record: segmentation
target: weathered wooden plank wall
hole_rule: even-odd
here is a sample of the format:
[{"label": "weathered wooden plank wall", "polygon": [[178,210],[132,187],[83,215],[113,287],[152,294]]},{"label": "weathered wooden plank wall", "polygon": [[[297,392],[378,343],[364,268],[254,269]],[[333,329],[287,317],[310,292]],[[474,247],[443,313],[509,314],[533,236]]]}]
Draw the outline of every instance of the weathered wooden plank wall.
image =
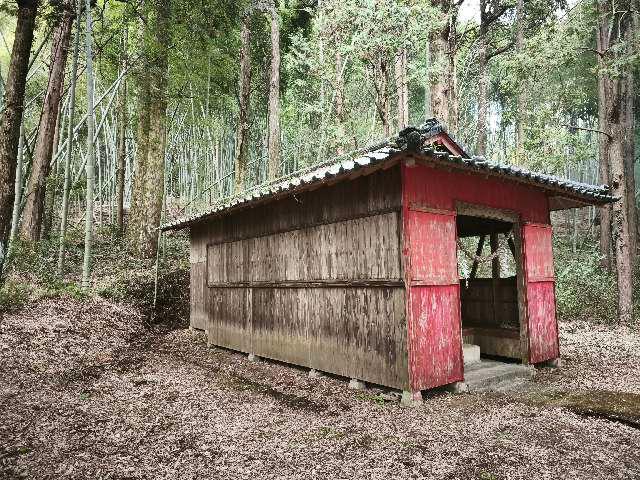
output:
[{"label": "weathered wooden plank wall", "polygon": [[508,328],[519,330],[519,318],[516,277],[499,278],[494,284],[494,279],[486,278],[478,278],[468,281],[462,281],[461,285],[462,319],[463,327]]},{"label": "weathered wooden plank wall", "polygon": [[202,330],[206,329],[206,320],[208,315],[205,304],[206,270],[206,249],[208,234],[208,230],[206,226],[196,225],[190,228],[190,262],[191,266],[190,271],[190,326]]},{"label": "weathered wooden plank wall", "polygon": [[398,212],[392,212],[325,224],[240,240],[211,244],[207,246],[208,268],[208,283],[209,287],[224,286],[232,282],[249,283],[261,282],[272,283],[332,280],[342,280],[346,282],[357,280],[390,280],[397,281],[401,280],[398,222]]},{"label": "weathered wooden plank wall", "polygon": [[[204,294],[203,302],[209,339],[214,344],[257,355],[398,388],[407,388],[408,380],[404,285],[402,281],[400,231],[401,188],[399,166],[391,169],[245,210],[217,220],[208,220],[192,231],[205,233],[204,247],[199,233],[193,233],[192,260],[198,273],[203,256],[206,272],[200,281]],[[200,310],[194,307],[191,313],[197,316]],[[192,287],[192,293],[197,295],[199,290]]]}]

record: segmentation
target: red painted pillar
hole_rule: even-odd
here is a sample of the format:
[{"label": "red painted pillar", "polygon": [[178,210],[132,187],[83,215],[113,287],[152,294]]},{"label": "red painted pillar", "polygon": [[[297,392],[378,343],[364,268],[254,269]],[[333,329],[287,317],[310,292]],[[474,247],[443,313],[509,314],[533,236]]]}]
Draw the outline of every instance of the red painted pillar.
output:
[{"label": "red painted pillar", "polygon": [[[409,371],[411,389],[415,391],[431,388],[463,380],[463,369],[460,310],[460,288],[457,269],[456,218],[454,211],[438,210],[412,202],[416,196],[410,187],[403,189],[403,225],[404,239],[403,252],[405,263],[405,280],[407,287],[407,312]],[[411,172],[411,167],[403,166],[403,178]]]},{"label": "red painted pillar", "polygon": [[559,350],[558,329],[556,316],[555,279],[553,263],[552,236],[552,229],[550,225],[528,223],[524,225],[522,231],[523,240],[524,268],[526,291],[528,331],[529,341],[529,363],[536,363],[559,358]]}]

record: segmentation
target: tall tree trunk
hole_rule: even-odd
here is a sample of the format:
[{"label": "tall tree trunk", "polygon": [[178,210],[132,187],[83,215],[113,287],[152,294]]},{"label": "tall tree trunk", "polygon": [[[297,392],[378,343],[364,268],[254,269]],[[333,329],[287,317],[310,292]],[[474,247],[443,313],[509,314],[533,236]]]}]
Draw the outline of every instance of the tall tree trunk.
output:
[{"label": "tall tree trunk", "polygon": [[15,185],[15,195],[12,215],[11,230],[9,242],[9,249],[11,249],[17,235],[17,231],[19,226],[19,219],[22,200],[23,178],[23,169],[22,164],[24,148],[24,121],[21,125],[18,148],[17,159]]},{"label": "tall tree trunk", "polygon": [[431,54],[430,41],[428,38],[425,47],[425,61],[426,65],[425,78],[424,110],[424,118],[427,119],[433,117],[431,102],[431,73],[432,65]]},{"label": "tall tree trunk", "polygon": [[[455,132],[457,128],[458,103],[457,98],[455,56],[457,47],[456,40],[457,7],[449,0],[431,0],[432,6],[439,9],[440,16],[443,20],[441,26],[432,32],[429,38],[429,46],[428,50],[430,55],[429,76],[431,80],[429,96],[430,100],[430,111],[433,116],[448,126],[449,130]],[[435,71],[434,66],[441,71]]]},{"label": "tall tree trunk", "polygon": [[79,52],[80,48],[82,0],[76,0],[76,31],[75,35],[73,53],[69,92],[69,106],[67,130],[67,148],[65,157],[64,176],[62,199],[61,221],[60,225],[57,270],[58,275],[63,274],[65,242],[67,226],[69,206],[69,198],[71,182],[71,163],[73,156],[73,139],[77,76]]},{"label": "tall tree trunk", "polygon": [[250,56],[251,44],[251,33],[250,28],[251,16],[251,12],[249,11],[243,15],[241,30],[240,69],[239,82],[239,113],[236,137],[235,168],[235,192],[240,192],[245,188],[247,163],[248,163],[249,119],[249,110],[251,79],[251,60]]},{"label": "tall tree trunk", "polygon": [[398,130],[401,130],[408,126],[409,121],[408,117],[409,115],[407,75],[407,48],[402,48],[396,56],[395,63],[396,100],[397,102],[397,124]]},{"label": "tall tree trunk", "polygon": [[[448,88],[447,75],[440,72],[434,72],[432,68],[429,73],[432,80],[430,88],[431,113],[437,119],[447,125],[450,123],[449,107],[448,100]],[[447,50],[448,48],[448,25],[439,29],[431,34],[430,39],[431,66],[435,66],[439,68],[448,68]],[[443,9],[442,14],[446,16],[449,12]],[[447,4],[447,2],[443,2],[443,6]],[[433,2],[437,5],[439,2]]]},{"label": "tall tree trunk", "polygon": [[488,37],[491,26],[497,23],[502,16],[513,6],[509,3],[502,3],[502,0],[480,0],[480,21],[478,33],[478,73],[479,77],[478,82],[478,107],[476,137],[476,153],[480,155],[486,155],[488,132],[488,117],[489,101],[488,97],[489,83],[489,79],[488,66],[490,59],[502,53],[511,48],[512,44],[509,43],[500,48],[494,48],[489,53],[489,44]]},{"label": "tall tree trunk", "polygon": [[91,0],[85,0],[86,27],[85,36],[86,60],[87,98],[87,117],[86,190],[85,231],[82,277],[82,288],[87,290],[90,286],[91,259],[92,243],[93,216],[94,196],[94,165],[95,161],[94,156],[94,137],[95,133],[94,116],[94,84],[93,61],[93,29],[91,7]]},{"label": "tall tree trunk", "polygon": [[[126,78],[124,78],[120,89],[118,101],[117,165],[116,168],[116,222],[118,234],[122,235],[124,231],[124,195],[125,179],[126,157],[126,133],[128,120],[127,107],[127,85]],[[128,33],[126,25],[125,27],[122,40],[121,61],[121,70],[127,69],[126,55],[128,40]]]},{"label": "tall tree trunk", "polygon": [[170,11],[169,2],[165,0],[151,0],[147,5],[147,18],[145,32],[145,62],[148,73],[141,94],[148,97],[142,100],[141,117],[138,133],[143,151],[139,153],[136,175],[131,217],[128,233],[130,244],[137,253],[149,258],[155,256],[158,245],[157,229],[161,221],[164,181],[167,113],[168,61]]},{"label": "tall tree trunk", "polygon": [[389,86],[389,69],[385,58],[379,58],[376,62],[376,69],[374,72],[374,82],[376,90],[376,108],[383,127],[383,134],[386,139],[391,135],[390,116],[389,94],[388,90]]},{"label": "tall tree trunk", "polygon": [[476,146],[475,150],[478,155],[486,156],[487,136],[488,90],[488,73],[487,69],[488,65],[487,40],[487,27],[484,13],[487,7],[486,0],[480,0],[480,22],[478,38],[478,56],[477,60],[478,66],[478,92],[477,105],[478,103],[476,134]]},{"label": "tall tree trunk", "polygon": [[57,121],[64,82],[65,69],[74,14],[73,3],[66,0],[62,5],[61,17],[55,31],[52,47],[48,83],[39,124],[31,174],[25,195],[26,201],[21,230],[21,238],[30,241],[36,241],[40,239],[43,220],[46,184],[50,169],[53,148]]},{"label": "tall tree trunk", "polygon": [[450,6],[448,18],[447,39],[446,90],[448,106],[448,128],[453,133],[457,132],[458,126],[458,115],[459,109],[456,65],[457,43],[457,18],[459,6],[458,4]]},{"label": "tall tree trunk", "polygon": [[271,72],[269,88],[268,117],[269,128],[268,141],[268,151],[269,155],[268,176],[269,180],[275,180],[280,174],[280,122],[279,118],[280,114],[279,102],[280,92],[280,35],[279,18],[275,1],[271,10],[271,45],[272,49],[271,64]]},{"label": "tall tree trunk", "polygon": [[[527,101],[525,88],[521,84],[518,89],[517,100],[516,137],[516,154],[515,159],[517,164],[522,164],[524,151],[523,147],[524,141],[524,127],[526,119]],[[516,11],[516,20],[517,24],[516,31],[516,45],[517,51],[521,56],[524,52],[524,31],[525,19],[524,0],[517,0]]]},{"label": "tall tree trunk", "polygon": [[[137,147],[135,159],[135,164],[131,197],[131,201],[127,231],[128,243],[132,245],[137,245],[138,241],[138,235],[141,228],[140,224],[143,220],[144,213],[144,205],[142,200],[144,196],[144,187],[146,183],[146,165],[149,147],[150,109],[150,87],[151,77],[146,64],[151,60],[144,58],[145,51],[143,54],[143,68],[138,72],[137,79],[137,99],[138,103],[137,110],[138,121],[137,122],[136,143]],[[144,24],[148,23],[145,19]]]},{"label": "tall tree trunk", "polygon": [[335,54],[335,113],[339,131],[338,136],[337,155],[341,155],[345,153],[343,140],[344,136],[344,119],[345,121],[344,108],[345,99],[344,92],[344,78],[343,74],[344,66],[344,62],[342,54],[338,49]]},{"label": "tall tree trunk", "polygon": [[[600,252],[602,259],[602,265],[606,270],[610,271],[612,267],[612,257],[611,240],[612,236],[611,227],[611,219],[612,205],[606,205],[600,208],[600,236],[599,240]],[[607,123],[606,113],[608,109],[607,103],[608,99],[609,80],[605,73],[606,64],[603,55],[598,55],[598,106],[599,126],[600,130],[606,132]],[[600,133],[599,140],[599,179],[602,184],[610,185],[609,144],[608,137]],[[596,42],[597,50],[602,52],[608,50],[609,44],[607,24],[600,21],[596,37]]]},{"label": "tall tree trunk", "polygon": [[600,125],[600,129],[608,134],[603,141],[607,142],[606,149],[610,171],[610,182],[613,194],[621,199],[612,206],[612,225],[614,240],[618,289],[618,315],[621,323],[630,323],[633,315],[633,302],[632,249],[635,244],[635,238],[632,242],[632,223],[630,211],[634,208],[633,198],[629,193],[629,161],[626,157],[633,150],[634,123],[633,108],[634,99],[633,82],[633,72],[629,66],[620,61],[632,53],[634,32],[632,27],[631,2],[613,4],[610,0],[599,0],[598,5],[600,42],[606,47],[602,54],[605,68],[615,66],[618,70],[615,75],[611,75],[609,69],[599,73],[605,78],[600,93],[604,95],[604,124]]},{"label": "tall tree trunk", "polygon": [[26,79],[29,67],[29,58],[33,40],[33,35],[38,5],[38,0],[22,0],[18,2],[17,21],[9,68],[5,85],[5,108],[0,117],[0,273],[2,272],[11,226],[12,214],[15,192],[15,182],[18,146],[22,121]]},{"label": "tall tree trunk", "polygon": [[45,239],[49,237],[54,220],[55,213],[54,212],[59,183],[58,179],[60,167],[60,163],[57,158],[57,152],[59,147],[61,130],[63,127],[63,108],[59,108],[55,129],[52,152],[52,157],[55,169],[54,171],[53,184],[47,190],[45,196],[45,202],[46,206],[42,224],[41,235],[40,239]]}]

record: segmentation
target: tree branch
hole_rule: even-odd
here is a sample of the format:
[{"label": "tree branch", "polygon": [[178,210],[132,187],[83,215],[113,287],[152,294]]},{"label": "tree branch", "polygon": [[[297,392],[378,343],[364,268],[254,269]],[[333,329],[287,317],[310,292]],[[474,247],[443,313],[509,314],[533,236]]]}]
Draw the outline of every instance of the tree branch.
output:
[{"label": "tree branch", "polygon": [[511,49],[515,44],[515,43],[512,39],[511,41],[502,47],[496,49],[491,52],[487,53],[487,60],[489,60],[496,56],[497,56]]},{"label": "tree branch", "polygon": [[583,127],[575,126],[576,125],[561,124],[561,126],[571,129],[574,129],[586,131],[597,133],[607,136],[607,138],[611,139],[612,138],[611,134],[608,133],[600,130]]}]

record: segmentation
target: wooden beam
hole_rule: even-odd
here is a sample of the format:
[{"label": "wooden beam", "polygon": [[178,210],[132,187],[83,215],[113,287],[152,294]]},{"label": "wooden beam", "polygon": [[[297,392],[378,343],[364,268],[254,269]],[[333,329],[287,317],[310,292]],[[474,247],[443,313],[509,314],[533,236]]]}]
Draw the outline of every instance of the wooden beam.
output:
[{"label": "wooden beam", "polygon": [[365,279],[354,279],[352,280],[314,280],[310,281],[302,280],[274,281],[236,282],[225,282],[207,283],[208,288],[249,288],[257,289],[280,288],[380,288],[404,288],[404,281],[399,279],[377,279],[373,280]]},{"label": "wooden beam", "polygon": [[[492,297],[493,316],[494,324],[498,324],[497,311],[497,298],[498,282],[500,278],[500,262],[499,255],[497,255],[491,260],[492,266]],[[494,254],[498,251],[499,243],[498,234],[494,233],[490,235],[490,241],[491,253]]]},{"label": "wooden beam", "polygon": [[[478,245],[476,251],[476,257],[480,256],[484,247],[484,243],[486,239],[486,236],[482,235],[479,239]],[[479,264],[477,260],[474,260],[473,263],[470,275],[469,280],[472,280],[476,278],[477,271]]]},{"label": "wooden beam", "polygon": [[515,245],[513,237],[509,237],[508,242],[509,247],[515,261],[516,260],[517,262],[517,258]]}]

